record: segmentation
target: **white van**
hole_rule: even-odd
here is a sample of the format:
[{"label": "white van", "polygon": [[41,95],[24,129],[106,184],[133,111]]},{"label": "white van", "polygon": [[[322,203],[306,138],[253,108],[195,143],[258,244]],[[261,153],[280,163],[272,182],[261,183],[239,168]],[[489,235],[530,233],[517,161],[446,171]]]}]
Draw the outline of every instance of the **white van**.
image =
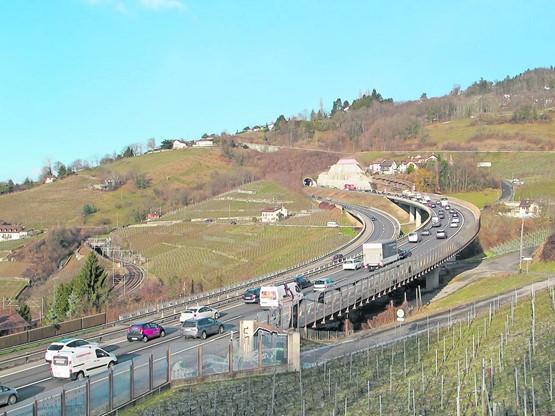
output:
[{"label": "white van", "polygon": [[339,224],[338,223],[334,221],[329,221],[331,222],[327,222],[327,227],[339,227]]},{"label": "white van", "polygon": [[92,374],[111,368],[117,363],[117,357],[113,354],[107,352],[100,348],[79,347],[69,351],[61,351],[53,357],[51,364],[51,372],[53,378],[68,379],[81,379]]},{"label": "white van", "polygon": [[300,301],[304,298],[304,294],[297,283],[293,282],[289,283],[273,286],[263,286],[260,290],[260,307],[264,309],[281,306],[283,302],[290,302],[288,301],[296,302]]}]

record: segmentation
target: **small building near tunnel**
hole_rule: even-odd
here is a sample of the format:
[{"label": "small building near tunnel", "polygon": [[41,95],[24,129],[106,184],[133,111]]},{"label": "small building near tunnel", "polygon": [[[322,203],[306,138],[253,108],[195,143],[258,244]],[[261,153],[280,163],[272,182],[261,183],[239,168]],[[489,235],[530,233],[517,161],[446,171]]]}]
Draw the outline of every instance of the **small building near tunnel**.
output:
[{"label": "small building near tunnel", "polygon": [[355,159],[340,159],[337,163],[331,166],[327,172],[320,173],[317,180],[318,186],[328,187],[340,189],[345,189],[345,185],[353,186],[358,190],[371,190],[373,189],[370,183],[370,179]]}]

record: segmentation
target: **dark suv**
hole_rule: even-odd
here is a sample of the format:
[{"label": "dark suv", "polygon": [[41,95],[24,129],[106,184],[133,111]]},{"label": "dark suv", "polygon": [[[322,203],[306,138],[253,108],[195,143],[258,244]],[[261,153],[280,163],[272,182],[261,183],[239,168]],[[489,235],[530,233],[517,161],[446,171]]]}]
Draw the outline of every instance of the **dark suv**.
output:
[{"label": "dark suv", "polygon": [[243,293],[241,297],[244,302],[247,303],[259,303],[260,299],[260,288],[249,288]]},{"label": "dark suv", "polygon": [[334,264],[343,262],[344,258],[343,254],[339,253],[338,253],[333,256],[332,261]]},{"label": "dark suv", "polygon": [[311,286],[312,284],[310,280],[301,275],[296,275],[298,276],[294,276],[293,281],[298,284],[301,289],[304,289]]}]

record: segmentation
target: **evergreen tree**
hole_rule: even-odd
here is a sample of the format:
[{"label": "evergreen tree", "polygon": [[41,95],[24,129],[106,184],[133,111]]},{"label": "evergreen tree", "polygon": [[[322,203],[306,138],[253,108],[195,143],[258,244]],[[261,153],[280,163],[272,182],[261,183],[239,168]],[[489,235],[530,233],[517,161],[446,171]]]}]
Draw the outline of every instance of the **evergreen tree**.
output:
[{"label": "evergreen tree", "polygon": [[95,312],[100,312],[104,303],[107,292],[105,285],[107,278],[107,274],[104,269],[99,263],[96,255],[94,251],[91,251],[78,275],[73,280],[73,289],[78,299],[81,299],[84,307]]},{"label": "evergreen tree", "polygon": [[27,322],[29,323],[32,321],[31,312],[29,307],[26,303],[22,303],[18,308],[17,311],[22,318]]},{"label": "evergreen tree", "polygon": [[66,317],[70,318],[76,315],[78,311],[80,302],[80,300],[75,290],[72,290],[68,298],[68,307],[66,313]]},{"label": "evergreen tree", "polygon": [[47,323],[51,324],[55,324],[60,322],[60,317],[58,314],[58,304],[57,306],[58,298],[57,294],[58,288],[58,286],[55,286],[53,297],[52,301],[49,307],[45,318]]}]

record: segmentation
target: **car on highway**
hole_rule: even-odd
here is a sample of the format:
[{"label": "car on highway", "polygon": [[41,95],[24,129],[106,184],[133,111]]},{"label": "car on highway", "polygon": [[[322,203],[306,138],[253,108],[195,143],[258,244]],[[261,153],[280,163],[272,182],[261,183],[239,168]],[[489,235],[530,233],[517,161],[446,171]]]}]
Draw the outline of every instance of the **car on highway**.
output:
[{"label": "car on highway", "polygon": [[399,258],[402,259],[404,259],[411,256],[412,255],[412,251],[408,249],[400,249],[402,248],[398,249]]},{"label": "car on highway", "polygon": [[334,264],[343,262],[344,258],[344,255],[340,253],[336,253],[332,258],[332,263]]},{"label": "car on highway", "polygon": [[430,236],[431,234],[429,229],[423,229],[421,232],[421,236]]},{"label": "car on highway", "polygon": [[165,337],[166,333],[164,328],[160,325],[156,323],[152,322],[139,322],[133,324],[129,326],[127,333],[127,338],[129,342],[136,341],[141,341],[146,342],[154,338],[161,337]]},{"label": "car on highway", "polygon": [[209,317],[214,319],[218,319],[220,315],[218,310],[214,308],[207,306],[194,306],[188,308],[181,312],[180,317],[180,322],[184,322],[186,320],[190,319],[194,319],[204,317]]},{"label": "car on highway", "polygon": [[61,351],[69,351],[79,347],[88,347],[95,348],[100,345],[96,342],[91,342],[83,339],[75,338],[67,338],[51,343],[47,348],[45,355],[45,360],[50,363],[52,361],[52,357]]},{"label": "car on highway", "polygon": [[408,242],[413,243],[418,243],[420,240],[420,238],[417,232],[412,232],[408,234]]},{"label": "car on highway", "polygon": [[459,224],[456,222],[451,222],[449,226],[451,228],[457,228]]},{"label": "car on highway", "polygon": [[305,277],[301,275],[298,275],[293,277],[293,282],[297,283],[301,290],[311,286],[312,284],[312,282],[308,279]]},{"label": "car on highway", "polygon": [[330,289],[334,287],[335,283],[331,278],[327,277],[325,278],[320,278],[316,280],[315,280],[313,288],[314,291],[325,291]]},{"label": "car on highway", "polygon": [[453,222],[458,224],[460,222],[460,218],[458,217],[453,217],[451,220],[452,224]]},{"label": "car on highway", "polygon": [[371,219],[371,221],[375,221],[378,219],[376,217],[372,216]]},{"label": "car on highway", "polygon": [[352,259],[348,259],[343,262],[343,270],[357,270],[362,268],[363,264],[361,260],[356,258],[350,258]]},{"label": "car on highway", "polygon": [[206,339],[208,335],[222,334],[224,331],[224,325],[221,321],[208,317],[201,317],[203,318],[190,319],[183,321],[181,325],[181,335],[185,338],[197,338]]},{"label": "car on highway", "polygon": [[436,238],[439,239],[443,239],[447,238],[447,234],[445,230],[443,229],[436,231]]},{"label": "car on highway", "polygon": [[242,300],[246,303],[259,303],[260,299],[260,288],[248,288],[241,296]]},{"label": "car on highway", "polygon": [[1,385],[0,386],[0,405],[12,405],[16,403],[18,399],[18,393],[16,389],[14,388],[9,387]]}]

